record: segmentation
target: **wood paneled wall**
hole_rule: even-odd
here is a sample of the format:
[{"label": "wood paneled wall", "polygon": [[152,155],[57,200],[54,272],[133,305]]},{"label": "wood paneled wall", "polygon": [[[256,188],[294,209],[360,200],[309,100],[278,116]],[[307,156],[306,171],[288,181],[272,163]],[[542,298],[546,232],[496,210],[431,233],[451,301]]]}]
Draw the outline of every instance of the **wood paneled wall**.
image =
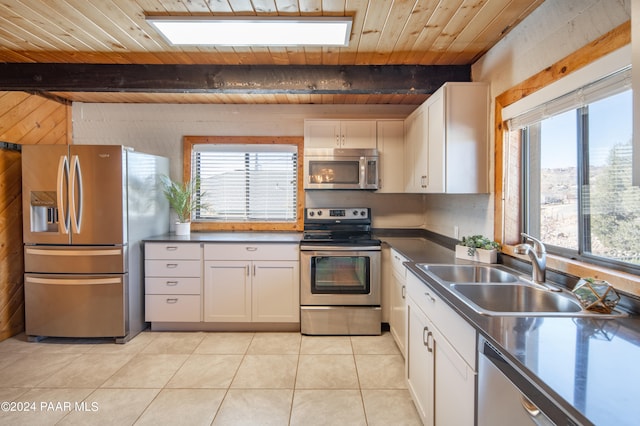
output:
[{"label": "wood paneled wall", "polygon": [[[24,305],[23,276],[24,270],[22,240],[22,218],[21,157],[19,152],[0,149],[0,341],[24,331]],[[71,107],[58,102],[22,92],[0,92],[0,141],[18,144],[68,144],[71,139],[70,123]]]}]

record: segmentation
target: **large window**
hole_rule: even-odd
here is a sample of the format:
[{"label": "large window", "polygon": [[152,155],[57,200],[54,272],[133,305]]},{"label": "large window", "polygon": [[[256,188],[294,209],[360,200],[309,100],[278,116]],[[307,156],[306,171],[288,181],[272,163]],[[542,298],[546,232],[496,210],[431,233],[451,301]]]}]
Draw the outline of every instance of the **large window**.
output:
[{"label": "large window", "polygon": [[271,137],[264,140],[253,138],[246,138],[244,142],[241,138],[208,138],[201,140],[197,137],[185,138],[185,144],[189,149],[189,153],[185,147],[185,155],[189,155],[190,179],[199,183],[201,205],[195,211],[193,221],[206,229],[229,229],[219,225],[233,224],[233,229],[290,229],[296,229],[299,218],[299,144],[275,140]]},{"label": "large window", "polygon": [[630,70],[626,69],[541,106],[511,120],[510,130],[522,132],[523,150],[522,188],[523,212],[523,230],[542,239],[551,251],[570,257],[584,257],[599,262],[636,266],[640,264],[640,188],[632,186],[632,93],[630,87]]}]

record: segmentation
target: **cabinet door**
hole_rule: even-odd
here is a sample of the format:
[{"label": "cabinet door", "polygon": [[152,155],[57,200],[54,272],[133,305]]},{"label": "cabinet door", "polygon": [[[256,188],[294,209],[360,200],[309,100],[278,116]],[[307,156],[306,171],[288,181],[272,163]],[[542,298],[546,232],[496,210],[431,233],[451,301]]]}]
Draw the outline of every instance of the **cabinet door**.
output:
[{"label": "cabinet door", "polygon": [[444,122],[445,118],[444,113],[444,99],[443,90],[439,90],[430,97],[427,104],[427,129],[426,133],[427,137],[425,142],[426,148],[426,157],[420,161],[426,161],[427,165],[426,174],[427,178],[423,180],[423,185],[424,192],[434,193],[439,193],[444,192],[445,188],[445,129]]},{"label": "cabinet door", "polygon": [[426,140],[426,127],[425,106],[421,106],[412,113],[405,121],[405,129],[404,170],[405,192],[412,193],[417,193],[424,192],[426,185],[428,161],[428,152]]},{"label": "cabinet door", "polygon": [[305,120],[304,125],[304,148],[339,148],[341,144],[340,121],[338,120]]},{"label": "cabinet door", "polygon": [[379,186],[378,193],[404,193],[404,123],[400,120],[386,120],[377,122],[377,148],[379,152],[380,170]]},{"label": "cabinet door", "polygon": [[358,149],[377,149],[377,124],[375,120],[348,120],[346,121],[341,121],[341,148]]},{"label": "cabinet door", "polygon": [[415,405],[424,425],[429,426],[434,426],[434,357],[433,350],[430,344],[430,332],[432,327],[427,317],[410,298],[407,298],[408,306],[408,335],[405,362],[408,388],[412,396]]},{"label": "cabinet door", "polygon": [[433,337],[433,347],[435,375],[435,425],[473,425],[475,417],[475,373],[436,328],[431,329]]},{"label": "cabinet door", "polygon": [[299,322],[300,309],[299,296],[299,261],[255,261],[252,265],[252,322]]},{"label": "cabinet door", "polygon": [[243,261],[205,261],[204,301],[204,322],[246,322],[251,321],[251,262]]},{"label": "cabinet door", "polygon": [[405,356],[406,324],[406,301],[405,296],[406,294],[405,279],[399,275],[396,271],[393,270],[391,280],[391,292],[390,296],[391,300],[391,308],[389,321],[390,331],[402,355]]}]

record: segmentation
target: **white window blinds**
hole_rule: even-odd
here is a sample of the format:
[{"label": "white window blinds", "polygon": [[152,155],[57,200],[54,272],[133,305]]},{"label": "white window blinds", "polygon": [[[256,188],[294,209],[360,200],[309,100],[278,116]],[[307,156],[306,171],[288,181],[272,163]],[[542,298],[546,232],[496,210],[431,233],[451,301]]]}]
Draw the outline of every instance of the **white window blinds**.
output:
[{"label": "white window blinds", "polygon": [[508,130],[514,130],[521,129],[550,117],[575,109],[579,108],[607,97],[622,92],[631,88],[631,68],[627,67],[623,69],[587,85],[549,101],[517,116],[507,120]]},{"label": "white window blinds", "polygon": [[194,219],[202,221],[240,222],[295,222],[297,209],[297,169],[298,165],[297,146],[291,145],[249,144],[199,144],[192,147],[192,179],[199,179],[203,207],[197,210]]}]

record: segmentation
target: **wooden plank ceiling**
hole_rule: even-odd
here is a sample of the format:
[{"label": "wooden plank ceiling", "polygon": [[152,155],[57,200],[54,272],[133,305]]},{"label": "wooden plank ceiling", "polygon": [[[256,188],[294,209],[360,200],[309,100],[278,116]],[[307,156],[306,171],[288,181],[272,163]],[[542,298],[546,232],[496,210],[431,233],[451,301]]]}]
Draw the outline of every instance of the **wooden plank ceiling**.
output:
[{"label": "wooden plank ceiling", "polygon": [[[0,2],[0,62],[15,63],[123,64],[250,66],[256,65],[276,67],[289,65],[304,66],[371,66],[458,65],[470,65],[494,45],[511,29],[535,9],[544,0],[47,0],[11,0]],[[169,45],[144,19],[148,15],[241,16],[353,16],[353,25],[349,46],[344,48],[326,47],[177,47]],[[178,90],[162,92],[159,87],[158,93],[120,90],[106,91],[57,91],[48,94],[72,101],[94,102],[247,103],[314,103],[419,104],[429,95],[401,93],[387,94],[372,89],[370,93],[296,93],[292,91],[269,93],[182,93]]]}]

